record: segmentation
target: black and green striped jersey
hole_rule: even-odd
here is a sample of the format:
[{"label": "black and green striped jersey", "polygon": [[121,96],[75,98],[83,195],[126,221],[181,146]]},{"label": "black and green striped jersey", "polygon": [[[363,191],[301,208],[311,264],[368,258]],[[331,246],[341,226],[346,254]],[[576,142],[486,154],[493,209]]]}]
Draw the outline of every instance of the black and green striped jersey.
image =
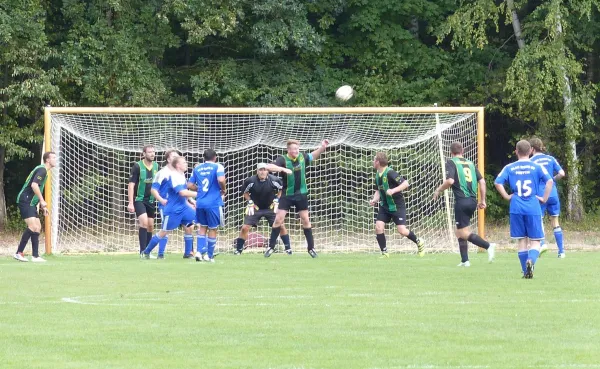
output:
[{"label": "black and green striped jersey", "polygon": [[286,155],[278,157],[275,162],[275,165],[292,170],[292,174],[288,175],[282,173],[282,179],[283,185],[282,196],[291,196],[297,194],[307,194],[308,192],[306,184],[306,166],[313,161],[312,154],[300,153],[297,158],[293,159]]},{"label": "black and green striped jersey", "polygon": [[454,181],[452,189],[455,199],[468,198],[470,197],[477,198],[478,186],[478,182],[482,177],[482,176],[475,166],[474,163],[462,157],[454,157],[446,162],[446,179],[452,178]]},{"label": "black and green striped jersey", "polygon": [[388,189],[392,189],[397,187],[405,181],[405,179],[392,169],[386,166],[381,173],[377,170],[375,177],[376,190],[378,190],[380,195],[380,205],[391,212],[395,212],[400,208],[405,208],[405,202],[402,192],[395,193],[392,197],[386,193]]},{"label": "black and green striped jersey", "polygon": [[152,203],[156,201],[151,194],[151,189],[154,177],[159,169],[157,162],[153,162],[150,168],[146,167],[143,160],[139,160],[141,161],[134,163],[131,170],[131,174],[129,180],[130,183],[135,183],[134,192],[134,201],[140,201]]},{"label": "black and green striped jersey", "polygon": [[17,200],[18,203],[29,203],[29,205],[34,206],[39,203],[39,199],[37,195],[36,196],[31,187],[32,183],[37,183],[41,192],[43,192],[45,184],[47,177],[47,171],[45,165],[37,165],[28,176],[21,190],[18,195]]}]

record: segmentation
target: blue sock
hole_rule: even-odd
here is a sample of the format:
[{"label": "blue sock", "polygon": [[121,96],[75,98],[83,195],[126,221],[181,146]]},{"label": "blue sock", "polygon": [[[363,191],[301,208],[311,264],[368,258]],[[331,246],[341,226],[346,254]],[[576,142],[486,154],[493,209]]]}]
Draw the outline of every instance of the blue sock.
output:
[{"label": "blue sock", "polygon": [[210,237],[206,239],[207,241],[208,246],[207,249],[208,253],[208,257],[211,259],[213,259],[214,255],[214,251],[216,244],[216,238],[210,238]]},{"label": "blue sock", "polygon": [[159,244],[158,255],[160,256],[164,256],[164,253],[167,245],[168,239],[168,235],[164,235],[166,236],[161,239],[160,238]]},{"label": "blue sock", "polygon": [[146,248],[144,249],[143,253],[147,255],[151,253],[151,252],[161,239],[159,238],[157,234],[153,236],[150,241]]},{"label": "blue sock", "polygon": [[540,247],[544,246],[545,244],[545,240],[543,239],[541,240],[540,241]]},{"label": "blue sock", "polygon": [[284,245],[286,250],[291,248],[290,239],[289,234],[285,234],[287,235],[280,235],[280,237]]},{"label": "blue sock", "polygon": [[528,255],[528,251],[524,250],[526,251],[520,251],[519,250],[518,255],[521,265],[523,274],[525,273],[526,269],[526,262],[529,256]]},{"label": "blue sock", "polygon": [[185,248],[184,249],[184,255],[188,255],[192,253],[193,245],[193,235],[189,234],[185,234],[184,237]]},{"label": "blue sock", "polygon": [[540,253],[538,249],[530,249],[528,252],[528,257],[532,262],[535,265]]},{"label": "blue sock", "polygon": [[563,234],[561,226],[554,228],[554,235],[557,243],[558,249],[558,253],[564,253]]},{"label": "blue sock", "polygon": [[207,252],[207,240],[206,235],[197,235],[197,252],[201,252],[199,253],[204,254]]}]

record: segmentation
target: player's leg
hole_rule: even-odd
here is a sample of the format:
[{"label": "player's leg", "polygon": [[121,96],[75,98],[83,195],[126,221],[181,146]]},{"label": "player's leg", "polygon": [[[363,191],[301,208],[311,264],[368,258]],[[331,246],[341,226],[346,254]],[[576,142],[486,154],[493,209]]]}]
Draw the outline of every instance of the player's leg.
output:
[{"label": "player's leg", "polygon": [[148,245],[143,251],[143,255],[146,259],[150,259],[150,254],[154,248],[158,245],[159,247],[158,258],[164,258],[164,252],[168,239],[168,235],[169,231],[176,228],[172,225],[177,221],[177,215],[165,215],[163,222],[163,228],[156,233],[151,239]]},{"label": "player's leg", "polygon": [[217,238],[218,228],[222,223],[221,207],[215,207],[213,208],[206,209],[207,219],[208,236],[206,240],[207,242],[207,251],[208,261],[214,262],[214,251],[216,246]]},{"label": "player's leg", "polygon": [[[307,244],[307,250],[311,257],[315,258],[318,256],[314,248],[314,238],[310,221],[309,217],[309,213],[307,209],[299,210],[298,213],[302,224],[303,230]],[[297,208],[298,210],[298,205]]]},{"label": "player's leg", "polygon": [[[545,203],[541,203],[540,201],[541,215],[540,220],[543,228],[543,223],[544,217],[547,211],[547,202]],[[545,240],[541,240],[540,245],[540,256],[545,253],[548,249],[547,244],[546,246]]]},{"label": "player's leg", "polygon": [[245,215],[242,227],[241,227],[239,236],[236,240],[236,249],[234,252],[235,255],[238,255],[242,253],[244,249],[244,245],[247,240],[250,229],[257,226],[259,221],[261,217],[259,214],[260,210],[251,215]]},{"label": "player's leg", "polygon": [[410,230],[406,226],[406,211],[405,207],[399,207],[397,211],[392,214],[392,219],[396,225],[398,231],[402,236],[406,237],[412,241],[417,245],[418,250],[418,254],[420,257],[424,257],[424,241],[419,238]]},{"label": "player's leg", "polygon": [[39,234],[41,230],[41,224],[37,216],[38,216],[37,208],[35,206],[31,206],[30,203],[23,203],[19,202],[18,206],[21,216],[24,221],[26,225],[26,228],[22,235],[21,239],[16,252],[13,257],[19,261],[26,262],[29,260],[24,257],[23,253],[26,246],[30,239],[32,240],[32,247],[33,249],[34,237],[37,237],[39,246]]},{"label": "player's leg", "polygon": [[196,256],[195,254],[196,261],[201,261],[208,258],[206,254],[207,252],[207,234],[208,226],[207,213],[207,209],[203,208],[196,208],[196,223],[198,224],[197,235],[197,239]]},{"label": "player's leg", "polygon": [[292,204],[292,199],[288,196],[281,196],[278,210],[277,211],[276,216],[271,229],[271,234],[269,240],[269,244],[267,249],[264,254],[265,257],[270,257],[274,251],[277,239],[279,237],[284,220]]},{"label": "player's leg", "polygon": [[292,255],[293,253],[291,248],[291,244],[289,234],[287,229],[283,223],[281,227],[280,237],[284,245],[284,248],[287,255]]},{"label": "player's leg", "polygon": [[382,257],[389,257],[386,242],[385,229],[385,225],[391,221],[391,214],[385,210],[382,206],[379,206],[377,213],[375,217],[375,231],[376,239],[382,255]]},{"label": "player's leg", "polygon": [[135,201],[134,204],[135,211],[138,221],[138,238],[139,242],[140,254],[144,251],[148,244],[148,217],[146,213],[146,207],[144,203],[140,201]]},{"label": "player's leg", "polygon": [[533,278],[533,270],[537,260],[540,254],[540,241],[544,239],[544,231],[542,223],[538,215],[524,215],[525,224],[527,235],[529,239],[530,245],[528,253],[528,258],[526,268],[526,274],[529,278]]},{"label": "player's leg", "polygon": [[525,224],[524,220],[523,215],[519,214],[510,214],[510,218],[509,222],[510,226],[510,235],[512,239],[518,240],[518,256],[521,266],[522,270],[522,274],[525,278],[526,268],[526,264],[528,259],[527,234],[525,228]]},{"label": "player's leg", "polygon": [[193,231],[194,225],[196,218],[196,212],[192,207],[188,207],[183,213],[181,224],[184,228],[184,251],[183,258],[193,258]]},{"label": "player's leg", "polygon": [[152,236],[153,236],[154,230],[154,221],[156,214],[156,207],[152,204],[148,203],[144,203],[144,204],[146,211],[147,218],[146,222],[147,236],[147,243],[149,243]]},{"label": "player's leg", "polygon": [[455,204],[455,219],[457,228],[455,232],[459,242],[459,248],[461,255],[461,263],[469,262],[468,255],[468,246],[467,241],[472,243],[479,247],[486,249],[488,252],[488,261],[492,263],[495,253],[495,246],[483,239],[478,235],[471,232],[469,226],[472,217],[477,208],[477,203],[475,199],[465,199],[461,200],[457,200]]},{"label": "player's leg", "polygon": [[548,209],[548,213],[550,216],[551,223],[553,230],[558,249],[558,258],[564,258],[565,256],[564,243],[563,232],[561,227],[559,223],[560,207],[560,201],[558,197],[549,199]]},{"label": "player's leg", "polygon": [[[37,216],[35,217],[30,217],[24,220],[27,226],[26,232],[29,231],[32,247],[32,256],[31,261],[36,262],[44,262],[45,260],[39,256],[39,237],[41,230],[41,224],[40,220]],[[16,255],[23,257],[23,250],[26,245],[27,241],[26,240],[25,245],[20,245]],[[21,241],[23,241],[23,238],[26,237],[24,232],[24,234]]]}]

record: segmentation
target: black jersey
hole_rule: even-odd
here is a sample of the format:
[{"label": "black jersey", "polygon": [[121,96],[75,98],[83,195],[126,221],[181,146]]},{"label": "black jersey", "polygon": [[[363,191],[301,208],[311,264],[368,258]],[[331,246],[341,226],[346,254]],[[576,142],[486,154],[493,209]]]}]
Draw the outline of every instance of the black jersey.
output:
[{"label": "black jersey", "polygon": [[269,209],[276,195],[282,188],[281,180],[274,175],[268,174],[267,178],[261,181],[256,174],[245,180],[242,189],[242,193],[249,193],[251,199],[259,209]]}]

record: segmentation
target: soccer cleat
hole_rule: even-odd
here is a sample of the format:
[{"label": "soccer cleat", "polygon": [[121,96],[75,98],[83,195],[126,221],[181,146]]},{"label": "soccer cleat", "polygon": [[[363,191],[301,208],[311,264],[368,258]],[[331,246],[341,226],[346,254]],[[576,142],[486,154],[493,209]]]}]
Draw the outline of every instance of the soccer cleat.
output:
[{"label": "soccer cleat", "polygon": [[166,256],[162,255],[159,254],[156,259],[159,260],[163,260],[166,258],[164,257]]},{"label": "soccer cleat", "polygon": [[216,263],[215,262],[214,258],[212,258],[208,260],[208,262],[212,263]]},{"label": "soccer cleat", "polygon": [[545,244],[541,246],[539,252],[539,257],[540,257],[545,253],[548,251],[548,246]]},{"label": "soccer cleat", "polygon": [[534,266],[531,260],[527,260],[526,263],[525,279],[532,279],[533,277]]},{"label": "soccer cleat", "polygon": [[157,256],[153,255],[154,254],[149,254],[149,257],[147,258],[152,259],[157,259]]},{"label": "soccer cleat", "polygon": [[469,260],[465,261],[467,262],[462,262],[457,265],[459,267],[470,267],[471,265]]},{"label": "soccer cleat", "polygon": [[564,259],[566,256],[566,254],[564,253],[559,253],[558,256],[559,259]]},{"label": "soccer cleat", "polygon": [[197,262],[201,262],[202,260],[202,254],[200,252],[196,252],[195,255],[195,259]]},{"label": "soccer cleat", "polygon": [[19,261],[24,262],[28,262],[29,260],[23,256],[23,253],[15,253],[13,256],[13,258]]},{"label": "soccer cleat", "polygon": [[269,258],[275,251],[275,249],[270,247],[265,251],[264,256],[265,258]]},{"label": "soccer cleat", "polygon": [[236,249],[234,252],[234,255],[241,255],[242,253],[242,251]]},{"label": "soccer cleat", "polygon": [[143,253],[140,255],[142,255],[141,257],[145,259],[150,259],[150,257],[151,259],[150,254]]},{"label": "soccer cleat", "polygon": [[421,257],[423,257],[425,253],[424,247],[425,245],[423,240],[419,238],[417,239],[418,255]]},{"label": "soccer cleat", "polygon": [[292,255],[293,253],[294,252],[290,249],[286,249],[285,252],[287,255]]},{"label": "soccer cleat", "polygon": [[193,258],[194,257],[193,253],[189,253],[191,254],[184,254],[183,257],[185,259]]},{"label": "soccer cleat", "polygon": [[382,253],[381,251],[381,255],[380,258],[389,258],[389,255],[387,251],[383,251]]},{"label": "soccer cleat", "polygon": [[491,242],[487,251],[488,253],[488,262],[491,263],[494,261],[495,255],[495,250],[496,244]]},{"label": "soccer cleat", "polygon": [[311,250],[308,250],[309,255],[313,258],[317,258],[318,256],[318,255],[314,249],[309,249]]},{"label": "soccer cleat", "polygon": [[210,259],[207,254],[208,253],[204,253],[203,255],[202,253],[202,257],[203,261],[207,262],[211,260]]},{"label": "soccer cleat", "polygon": [[34,257],[32,256],[31,260],[32,262],[41,263],[46,262],[46,260],[41,257],[37,256],[39,257]]}]

